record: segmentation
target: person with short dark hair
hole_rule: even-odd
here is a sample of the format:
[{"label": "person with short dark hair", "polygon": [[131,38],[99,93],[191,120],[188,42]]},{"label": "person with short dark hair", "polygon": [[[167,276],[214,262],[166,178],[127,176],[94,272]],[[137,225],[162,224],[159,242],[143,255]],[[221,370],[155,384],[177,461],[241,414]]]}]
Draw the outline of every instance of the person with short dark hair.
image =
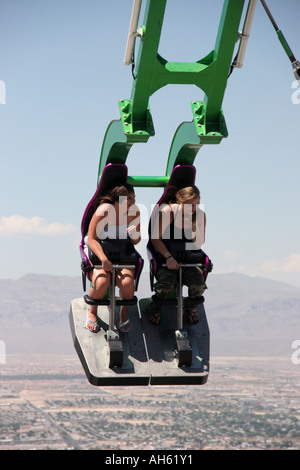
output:
[{"label": "person with short dark hair", "polygon": [[[91,299],[96,300],[102,299],[105,295],[110,285],[110,278],[112,270],[112,262],[108,258],[102,246],[101,242],[104,240],[122,239],[126,244],[126,250],[134,252],[134,245],[140,242],[140,213],[138,207],[135,203],[135,195],[133,187],[129,183],[121,186],[117,186],[113,188],[100,198],[99,205],[94,214],[90,222],[88,232],[88,239],[89,257],[92,264],[102,266],[93,269],[89,295]],[[127,268],[117,269],[116,276],[116,285],[120,290],[120,296],[122,299],[129,300],[134,296],[134,269]],[[95,332],[99,331],[99,327],[97,323],[97,305],[91,305],[87,317],[86,326],[90,331]],[[130,324],[127,313],[128,306],[122,305],[120,309],[120,320],[119,329],[124,332],[130,331]]]}]

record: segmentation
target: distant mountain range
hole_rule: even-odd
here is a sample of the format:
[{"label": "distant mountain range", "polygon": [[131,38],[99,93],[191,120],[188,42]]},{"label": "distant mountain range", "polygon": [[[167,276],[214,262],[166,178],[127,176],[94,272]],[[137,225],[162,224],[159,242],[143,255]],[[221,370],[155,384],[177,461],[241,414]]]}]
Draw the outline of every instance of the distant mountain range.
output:
[{"label": "distant mountain range", "polygon": [[[293,341],[300,338],[300,288],[262,278],[254,278],[237,273],[223,274],[211,273],[208,279],[208,289],[205,293],[205,309],[210,329],[211,355],[269,356],[284,355],[290,359],[292,352],[291,346]],[[0,280],[0,340],[5,342],[7,354],[73,354],[74,350],[69,325],[70,301],[83,295],[80,277],[71,277],[29,274],[17,280]],[[144,272],[140,281],[138,297],[143,298],[151,296],[148,274]]]},{"label": "distant mountain range", "polygon": [[300,339],[300,288],[283,283],[273,281],[265,278],[253,277],[235,273],[212,275],[208,279],[208,289],[205,295],[206,300],[205,307],[211,334],[211,349],[216,350],[218,354],[254,356],[259,355],[283,355],[290,359],[292,352],[291,345],[295,339]]}]

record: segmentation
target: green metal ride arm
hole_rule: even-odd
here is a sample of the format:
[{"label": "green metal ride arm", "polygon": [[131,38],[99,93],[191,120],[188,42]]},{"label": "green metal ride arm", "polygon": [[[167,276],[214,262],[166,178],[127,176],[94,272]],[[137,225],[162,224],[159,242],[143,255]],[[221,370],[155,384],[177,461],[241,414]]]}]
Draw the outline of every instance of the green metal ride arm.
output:
[{"label": "green metal ride arm", "polygon": [[136,186],[165,186],[173,168],[177,164],[192,164],[201,146],[205,144],[217,144],[228,135],[222,109],[222,104],[235,45],[238,39],[238,30],[244,5],[244,0],[225,0],[224,3],[214,50],[196,63],[169,62],[158,54],[158,50],[165,9],[167,0],[147,0],[143,25],[141,29],[141,39],[135,69],[135,73],[130,100],[119,100],[121,119],[110,123],[104,138],[99,165],[98,180],[100,179],[103,169],[107,163],[125,163],[129,151],[134,143],[147,142],[150,136],[154,136],[154,129],[149,104],[150,96],[161,88],[169,84],[194,84],[205,92],[204,101],[192,101],[193,121],[181,123],[175,134],[171,146],[166,169],[165,177],[131,177],[130,181]]}]

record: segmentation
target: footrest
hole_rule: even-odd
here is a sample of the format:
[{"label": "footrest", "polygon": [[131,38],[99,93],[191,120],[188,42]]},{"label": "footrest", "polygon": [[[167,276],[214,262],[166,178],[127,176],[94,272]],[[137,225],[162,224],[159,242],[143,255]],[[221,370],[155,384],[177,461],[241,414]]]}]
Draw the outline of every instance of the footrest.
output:
[{"label": "footrest", "polygon": [[138,300],[136,296],[135,295],[132,299],[128,300],[117,299],[116,301],[116,305],[125,305],[129,306],[132,305],[136,305]]},{"label": "footrest", "polygon": [[119,336],[116,332],[109,330],[107,333],[107,339],[109,350],[109,367],[111,368],[118,367],[122,367],[123,359],[123,351],[122,342],[119,337]]},{"label": "footrest", "polygon": [[192,299],[189,297],[184,298],[184,307],[187,308],[191,307],[195,307],[195,303],[197,305],[203,304],[205,300],[204,296],[202,296],[196,299]]},{"label": "footrest", "polygon": [[[184,307],[193,307],[196,305],[194,304],[199,305],[205,302],[205,298],[202,296],[197,299],[192,299],[188,297],[184,298]],[[161,299],[160,302],[161,304],[168,305],[177,305],[178,301],[179,300],[170,298],[168,299]]]},{"label": "footrest", "polygon": [[[84,298],[85,303],[87,303],[89,305],[105,306],[109,306],[110,304],[110,299],[105,299],[95,300],[90,298],[89,295],[85,295]],[[126,305],[128,306],[137,304],[137,298],[135,295],[132,299],[128,300],[116,299],[116,301],[115,301],[117,306],[122,305]]]},{"label": "footrest", "polygon": [[94,300],[89,297],[89,295],[85,295],[84,298],[85,303],[89,304],[90,305],[100,305],[109,306],[110,304],[110,299]]},{"label": "footrest", "polygon": [[160,300],[160,303],[166,305],[177,305],[177,299],[164,299]]},{"label": "footrest", "polygon": [[190,367],[192,362],[192,347],[187,335],[182,331],[176,330],[175,335],[177,349],[178,367],[187,366],[185,367]]}]

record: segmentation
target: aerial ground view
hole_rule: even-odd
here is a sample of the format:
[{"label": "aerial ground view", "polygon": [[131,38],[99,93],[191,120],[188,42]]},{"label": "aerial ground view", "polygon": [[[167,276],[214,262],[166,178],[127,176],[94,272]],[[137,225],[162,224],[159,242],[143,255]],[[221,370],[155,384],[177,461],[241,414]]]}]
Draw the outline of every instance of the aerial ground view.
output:
[{"label": "aerial ground view", "polygon": [[205,386],[143,387],[96,388],[87,382],[75,357],[34,357],[25,364],[20,357],[8,358],[11,363],[8,374],[1,378],[0,398],[1,424],[0,450],[55,450],[91,449],[107,450],[300,450],[299,420],[300,416],[300,399],[296,386],[300,379],[300,371],[290,366],[281,358],[223,358],[217,357],[212,361],[210,378]]},{"label": "aerial ground view", "polygon": [[[0,153],[1,157],[0,222],[0,451],[97,450],[114,458],[103,463],[124,463],[117,456],[129,452],[164,452],[173,457],[164,463],[191,464],[192,452],[206,456],[211,451],[300,451],[300,319],[299,182],[300,46],[299,29],[300,1],[284,0],[260,0],[201,0],[112,0],[108,2],[93,0],[31,0],[15,2],[2,0],[0,8]],[[139,365],[155,365],[159,378],[181,372],[181,383],[129,384],[121,381],[130,375],[123,362],[107,366],[108,346],[122,339],[131,367],[138,356],[127,345],[140,345],[143,334],[153,347]],[[120,379],[119,384],[92,384],[87,373],[87,357]],[[117,322],[111,317],[107,329],[99,311],[114,312],[113,278],[119,284]],[[164,300],[176,314],[176,329],[167,324]],[[181,345],[187,356],[192,348],[193,362],[176,364]],[[184,383],[195,363],[199,366],[195,373],[202,383]],[[189,336],[182,326],[184,306]],[[74,313],[73,300],[81,307]],[[173,348],[175,335],[180,347]],[[116,219],[105,219],[109,211]]]},{"label": "aerial ground view", "polygon": [[[6,346],[0,367],[0,450],[50,449],[151,450],[300,450],[300,397],[299,393],[300,375],[299,346],[295,332],[299,319],[300,291],[292,286],[282,286],[275,282],[238,275],[213,275],[205,303],[209,318],[211,350],[210,355],[210,370],[206,384],[197,386],[177,386],[97,387],[89,383],[73,345],[67,310],[68,300],[80,294],[80,279],[30,275],[22,278],[23,292],[20,286],[23,313],[19,310],[21,303],[15,302],[14,307],[18,312],[18,321],[23,331],[16,332],[11,328],[17,316],[2,314],[2,345]],[[20,281],[1,281],[3,304],[10,308],[11,294],[20,285]],[[42,311],[39,303],[33,304],[29,295],[38,285],[44,301]],[[282,329],[282,307],[288,294],[289,300],[289,318]],[[245,290],[250,290],[255,289],[257,302],[247,301]],[[220,300],[213,300],[215,288],[221,293],[223,307],[220,314]],[[231,292],[226,293],[234,278],[235,296],[230,306]],[[47,314],[47,303],[56,314],[53,318]],[[58,293],[54,301],[52,295],[53,290]],[[25,291],[29,297],[24,304]],[[261,310],[265,312],[263,319]]]}]

